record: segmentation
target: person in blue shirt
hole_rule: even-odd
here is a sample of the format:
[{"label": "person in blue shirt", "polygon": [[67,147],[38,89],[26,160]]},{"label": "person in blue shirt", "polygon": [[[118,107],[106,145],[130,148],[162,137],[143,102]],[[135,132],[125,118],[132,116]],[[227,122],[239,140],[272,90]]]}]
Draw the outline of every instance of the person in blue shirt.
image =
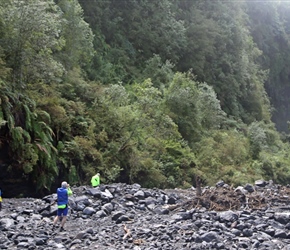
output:
[{"label": "person in blue shirt", "polygon": [[[72,195],[72,190],[71,190],[69,185],[67,182],[63,181],[60,188],[57,189],[57,204],[58,206],[57,215],[54,220],[53,223],[53,230],[55,227],[57,222],[61,219],[61,224],[60,231],[63,231],[64,229],[64,225],[66,221],[68,212],[68,196]],[[62,220],[61,218],[62,216]]]}]

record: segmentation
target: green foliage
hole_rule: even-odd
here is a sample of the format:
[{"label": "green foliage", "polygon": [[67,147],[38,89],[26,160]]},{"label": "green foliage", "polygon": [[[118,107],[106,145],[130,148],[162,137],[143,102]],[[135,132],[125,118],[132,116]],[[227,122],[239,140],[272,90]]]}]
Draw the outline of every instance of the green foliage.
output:
[{"label": "green foliage", "polygon": [[196,83],[184,74],[177,73],[174,78],[168,89],[165,95],[166,101],[166,105],[171,112],[171,115],[173,119],[178,126],[180,132],[184,139],[191,143],[200,134],[201,126],[200,121],[198,118],[198,109],[197,105],[198,93],[198,88]]},{"label": "green foliage", "polygon": [[[6,63],[4,59],[4,53],[2,48],[0,45],[0,85],[2,85],[3,84],[1,80],[6,80],[11,72],[11,69],[7,67]],[[1,18],[1,12],[0,14],[0,20]]]},{"label": "green foliage", "polygon": [[[278,93],[282,90],[281,83],[287,86],[288,73],[287,68],[289,17],[287,10],[289,6],[283,10],[278,5],[263,3],[260,11],[254,2],[163,0],[158,1],[142,0],[77,1],[73,0],[30,0],[26,1],[1,1],[0,7],[0,148],[4,155],[0,160],[7,164],[10,176],[26,176],[38,191],[49,190],[56,177],[66,179],[72,184],[89,184],[91,176],[97,172],[101,173],[103,183],[114,182],[138,183],[147,187],[191,187],[196,176],[201,176],[205,184],[213,185],[220,179],[236,185],[262,178],[270,178],[283,184],[289,182],[289,143],[281,141],[280,136],[271,122],[270,103],[264,86],[273,91],[279,84]],[[265,20],[268,11],[273,14],[269,20]],[[254,24],[247,25],[249,20],[257,20]]]},{"label": "green foliage", "polygon": [[287,127],[287,122],[290,118],[289,114],[289,103],[288,99],[289,93],[288,83],[290,56],[289,32],[290,22],[289,16],[290,10],[290,4],[284,1],[262,2],[258,4],[253,1],[248,1],[246,10],[249,16],[250,31],[254,41],[263,52],[263,56],[258,59],[264,69],[269,69],[269,76],[265,82],[265,87],[270,98],[272,106],[274,107],[272,120],[275,122],[278,129],[287,132],[289,131]]},{"label": "green foliage", "polygon": [[168,60],[165,61],[165,63],[162,63],[162,58],[158,55],[154,55],[153,57],[148,60],[147,59],[146,65],[143,72],[142,73],[142,77],[151,79],[154,87],[156,87],[160,89],[162,89],[170,83],[174,75],[173,70],[174,65]]},{"label": "green foliage", "polygon": [[287,145],[284,150],[278,152],[274,155],[268,151],[264,151],[260,153],[260,164],[265,178],[273,180],[276,183],[280,183],[284,185],[288,184],[290,180],[290,172],[289,163],[290,165],[289,156],[289,145]]},{"label": "green foliage", "polygon": [[169,86],[165,94],[166,104],[174,121],[178,126],[180,132],[184,139],[188,141],[190,145],[194,142],[199,141],[203,134],[212,129],[219,128],[225,116],[224,112],[221,109],[220,104],[215,93],[212,88],[205,83],[201,84],[195,81],[191,74],[186,74],[176,73],[173,80]]},{"label": "green foliage", "polygon": [[[96,144],[103,156],[103,163],[97,168],[112,180],[113,177],[122,181],[126,181],[131,183],[136,182],[146,185],[164,187],[168,185],[172,175],[176,178],[175,185],[182,183],[182,174],[184,174],[194,156],[186,144],[182,142],[180,135],[175,124],[164,111],[164,103],[161,92],[157,89],[153,87],[150,79],[143,82],[144,83],[131,85],[128,90],[119,85],[112,85],[102,89],[97,94],[93,109],[99,115],[94,118],[96,122],[95,130],[97,134]],[[172,169],[167,162],[174,161]],[[168,146],[171,141],[172,147]],[[176,150],[172,150],[175,146]]]},{"label": "green foliage", "polygon": [[88,24],[84,21],[83,16],[83,10],[77,0],[61,0],[56,4],[59,6],[63,13],[62,17],[63,19],[61,35],[65,41],[64,46],[58,56],[63,64],[67,70],[71,70],[76,67],[85,67],[90,61],[94,54],[93,45],[93,40],[94,36]]},{"label": "green foliage", "polygon": [[64,174],[67,179],[71,181],[71,183],[89,183],[91,176],[95,174],[98,170],[98,168],[102,162],[102,156],[98,150],[93,147],[93,141],[80,136],[76,136],[73,140],[65,142],[64,144],[61,143],[58,148],[59,149],[60,161],[61,165],[67,170]]},{"label": "green foliage", "polygon": [[263,86],[265,78],[265,73],[256,62],[261,53],[253,42],[246,25],[247,17],[243,9],[243,3],[239,2],[211,1],[196,1],[194,5],[183,1],[178,1],[177,5],[179,9],[179,18],[184,18],[188,44],[181,59],[177,65],[177,69],[181,71],[186,71],[191,68],[196,77],[196,81],[205,82],[214,88],[220,102],[222,108],[227,114],[241,119],[247,124],[256,120],[270,120],[269,106],[269,102]]},{"label": "green foliage", "polygon": [[87,20],[90,24],[95,35],[94,45],[97,52],[90,70],[90,77],[95,80],[100,80],[104,83],[115,83],[122,82],[126,83],[140,77],[140,73],[143,69],[146,61],[153,57],[153,53],[159,55],[163,61],[168,60],[174,64],[179,59],[181,50],[185,45],[185,31],[182,20],[177,20],[172,10],[171,2],[167,0],[154,1],[146,0],[133,0],[121,1],[117,0],[101,1],[91,0],[93,1],[79,1],[87,15]]},{"label": "green foliage", "polygon": [[[217,130],[209,137],[204,137],[200,142],[196,144],[195,148],[195,152],[198,160],[198,167],[203,174],[203,178],[207,184],[212,185],[216,183],[220,178],[230,183],[238,184],[237,182],[245,181],[259,176],[255,175],[248,175],[247,170],[247,166],[250,162],[249,142],[246,137],[239,133],[235,131],[227,131]],[[240,178],[243,177],[243,180]]]},{"label": "green foliage", "polygon": [[226,119],[226,115],[222,110],[220,105],[220,101],[219,101],[215,92],[212,87],[204,83],[200,83],[202,84],[198,84],[199,96],[198,94],[197,104],[198,114],[200,122],[203,128],[207,130],[216,129],[220,128],[220,127]]},{"label": "green foliage", "polygon": [[[1,102],[1,110],[3,115],[3,119],[7,121],[7,128],[2,126],[1,131],[8,131],[5,134],[9,142],[8,149],[8,153],[12,160],[12,167],[11,171],[22,172],[26,175],[32,176],[36,183],[36,188],[41,189],[45,188],[49,189],[51,184],[58,173],[55,158],[57,152],[52,143],[52,138],[53,134],[52,130],[49,126],[49,114],[41,110],[37,110],[33,101],[24,95],[16,95],[10,91],[12,90],[6,86],[2,87],[0,96]],[[35,176],[41,177],[38,180]]]},{"label": "green foliage", "polygon": [[64,41],[61,37],[61,12],[55,5],[52,0],[47,1],[37,0],[31,0],[29,1],[10,1],[6,3],[2,3],[2,15],[3,35],[0,41],[0,47],[2,47],[4,52],[7,66],[12,69],[11,81],[15,88],[22,88],[29,82],[42,80],[48,82],[61,76],[63,72],[63,66],[54,59],[52,54],[63,47]]},{"label": "green foliage", "polygon": [[251,150],[253,158],[256,159],[259,157],[259,153],[262,151],[263,147],[266,147],[266,134],[265,130],[261,127],[259,123],[255,122],[256,123],[252,123],[249,127],[249,136],[251,144]]},{"label": "green foliage", "polygon": [[274,126],[272,123],[268,124],[261,122],[255,122],[250,125],[248,129],[248,136],[250,140],[251,146],[252,157],[256,160],[259,156],[259,153],[264,150],[270,152],[274,154],[278,153],[281,149],[285,148],[286,144],[283,144],[278,133],[274,128]]}]

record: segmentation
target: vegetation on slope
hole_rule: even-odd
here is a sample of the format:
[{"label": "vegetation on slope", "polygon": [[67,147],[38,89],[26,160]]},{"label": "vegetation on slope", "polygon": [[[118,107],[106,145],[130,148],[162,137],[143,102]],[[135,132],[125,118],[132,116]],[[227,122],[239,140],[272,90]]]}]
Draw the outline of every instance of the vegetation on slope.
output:
[{"label": "vegetation on slope", "polygon": [[[90,177],[97,172],[101,172],[102,182],[137,182],[146,187],[187,187],[195,184],[195,176],[200,176],[204,184],[213,185],[219,178],[234,184],[250,182],[259,178],[270,179],[286,185],[290,179],[289,142],[276,129],[272,120],[272,107],[285,109],[282,118],[286,119],[288,110],[287,95],[284,90],[289,87],[287,68],[289,48],[289,3],[273,3],[209,1],[129,0],[86,1],[78,0],[31,0],[27,1],[5,0],[0,5],[0,177],[5,186],[20,179],[36,189],[36,194],[49,192],[58,180],[65,179],[72,184],[89,183]],[[270,26],[263,21],[267,12],[272,19]],[[276,127],[285,127],[279,119],[275,112]],[[284,92],[281,104],[275,97]],[[260,13],[261,5],[266,11]]]}]

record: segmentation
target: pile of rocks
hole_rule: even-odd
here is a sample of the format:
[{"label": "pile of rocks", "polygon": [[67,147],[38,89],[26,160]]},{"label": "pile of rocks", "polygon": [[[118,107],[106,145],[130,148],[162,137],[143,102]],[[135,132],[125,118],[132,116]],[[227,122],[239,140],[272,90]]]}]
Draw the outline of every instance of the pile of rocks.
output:
[{"label": "pile of rocks", "polygon": [[[263,181],[258,181],[253,185],[248,185],[233,189],[221,181],[213,188],[207,187],[203,189],[202,197],[197,197],[194,188],[186,190],[176,189],[172,190],[146,189],[137,184],[130,185],[120,184],[102,185],[96,188],[84,186],[72,188],[74,195],[70,199],[70,210],[68,219],[65,225],[66,231],[52,230],[52,222],[57,210],[56,204],[52,204],[56,198],[55,194],[47,196],[42,199],[27,198],[3,200],[3,208],[0,214],[0,249],[104,249],[108,250],[117,249],[149,250],[158,249],[162,250],[197,249],[285,249],[290,245],[290,225],[289,220],[290,212],[287,205],[288,199],[288,187],[284,187]],[[237,196],[245,196],[239,209],[228,209],[224,211],[218,211],[201,205],[203,197],[209,194],[223,194],[235,192]],[[259,208],[252,206],[248,201],[254,195],[260,197],[260,204]],[[216,205],[220,197],[211,195],[209,199],[213,199]],[[227,199],[225,194],[222,199]]]}]

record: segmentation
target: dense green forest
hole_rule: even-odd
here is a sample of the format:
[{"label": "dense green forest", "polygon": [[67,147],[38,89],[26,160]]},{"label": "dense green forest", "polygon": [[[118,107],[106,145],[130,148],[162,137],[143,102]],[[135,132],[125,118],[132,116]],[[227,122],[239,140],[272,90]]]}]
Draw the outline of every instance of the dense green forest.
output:
[{"label": "dense green forest", "polygon": [[24,185],[30,188],[30,196],[48,193],[64,178],[72,184],[89,184],[91,176],[100,171],[102,183],[118,182],[139,183],[145,187],[172,188],[193,186],[198,175],[204,185],[212,185],[221,178],[229,184],[237,185],[260,179],[271,179],[278,183],[285,184],[290,182],[290,166],[288,126],[290,115],[290,3],[281,1],[163,0],[154,1],[150,0],[2,0],[0,4],[0,185],[8,187],[19,183],[25,196]]}]

